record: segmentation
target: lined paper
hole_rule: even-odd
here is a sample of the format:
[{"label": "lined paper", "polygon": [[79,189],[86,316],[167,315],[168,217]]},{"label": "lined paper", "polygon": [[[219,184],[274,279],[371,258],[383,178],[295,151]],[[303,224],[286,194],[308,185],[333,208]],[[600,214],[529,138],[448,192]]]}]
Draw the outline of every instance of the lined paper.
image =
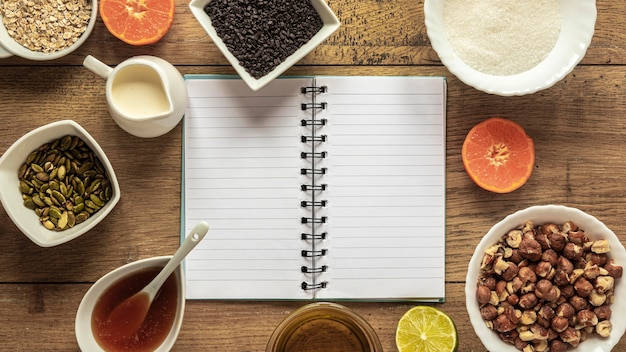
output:
[{"label": "lined paper", "polygon": [[317,297],[326,298],[375,299],[394,298],[444,298],[445,268],[445,100],[445,87],[441,78],[406,77],[320,77],[316,84],[328,86],[328,93],[320,98],[328,102],[328,143],[327,174],[329,206],[327,272],[323,274],[328,282],[328,289],[319,291]]},{"label": "lined paper", "polygon": [[[186,76],[189,104],[184,121],[183,229],[181,237],[200,220],[209,221],[210,233],[186,259],[187,299],[277,299],[442,300],[444,296],[445,269],[445,80],[440,77],[294,77],[277,79],[260,91],[252,92],[241,80],[214,76]],[[316,213],[329,219],[316,232],[328,232],[326,240],[302,241],[300,233],[310,231],[310,225],[301,224],[301,217],[311,215],[299,203],[311,196],[300,188],[301,184],[311,182],[299,170],[310,165],[299,156],[307,147],[299,138],[308,131],[299,122],[310,117],[299,105],[308,101],[299,89],[312,83],[329,87],[327,92],[315,98],[328,104],[316,117],[328,120],[317,132],[328,136],[328,140],[315,146],[328,153],[316,166],[328,169],[318,180],[328,185],[328,190],[315,194],[328,202],[326,207],[316,207]],[[312,247],[328,250],[315,264],[328,266],[328,270],[318,275],[318,282],[326,282],[326,288],[308,291],[301,289],[302,281],[311,281],[311,274],[302,273],[301,266],[312,266],[312,259],[302,258],[301,251]]]}]

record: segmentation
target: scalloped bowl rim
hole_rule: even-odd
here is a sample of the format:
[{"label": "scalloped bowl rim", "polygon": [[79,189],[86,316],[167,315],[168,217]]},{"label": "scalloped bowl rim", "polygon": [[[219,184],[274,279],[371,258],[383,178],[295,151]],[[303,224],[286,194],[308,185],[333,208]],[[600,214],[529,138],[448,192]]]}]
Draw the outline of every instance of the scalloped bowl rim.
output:
[{"label": "scalloped bowl rim", "polygon": [[[472,325],[477,335],[486,348],[493,351],[518,351],[514,346],[504,342],[498,337],[496,332],[488,328],[482,320],[476,298],[476,286],[481,262],[486,249],[497,242],[499,238],[515,227],[523,225],[526,221],[531,220],[536,224],[541,224],[551,222],[561,224],[571,220],[584,230],[591,239],[604,238],[608,240],[611,247],[611,257],[616,259],[617,263],[623,266],[626,261],[626,250],[615,233],[599,220],[579,209],[560,205],[542,205],[538,206],[532,206],[509,215],[497,223],[483,236],[470,260],[466,278],[465,291],[466,307]],[[596,336],[590,337],[575,349],[571,349],[567,351],[609,352],[620,340],[626,329],[626,319],[620,319],[626,312],[626,297],[623,293],[626,289],[626,276],[616,281],[615,291],[624,299],[620,300],[616,298],[615,302],[611,305],[613,312],[611,320],[613,327],[611,335],[607,339]]]},{"label": "scalloped bowl rim", "polygon": [[[0,183],[0,200],[6,212],[13,222],[28,238],[41,247],[49,247],[59,245],[74,239],[86,233],[103,220],[112,210],[120,199],[120,188],[113,168],[105,153],[94,138],[81,126],[73,120],[62,120],[44,125],[34,129],[23,135],[8,148],[0,158],[0,173],[2,177]],[[98,157],[105,168],[113,190],[112,198],[97,212],[92,215],[84,222],[66,230],[57,232],[49,230],[42,226],[35,212],[23,206],[18,185],[17,170],[31,152],[42,145],[67,134],[80,136]]]},{"label": "scalloped bowl rim", "polygon": [[424,7],[425,23],[429,39],[433,48],[437,53],[441,61],[453,75],[466,84],[487,93],[506,96],[531,94],[541,90],[549,88],[569,74],[583,58],[592,40],[597,15],[596,0],[578,0],[574,2],[567,0],[560,0],[561,11],[564,19],[562,29],[554,48],[543,61],[531,69],[522,73],[508,76],[497,76],[483,73],[476,70],[463,62],[455,52],[447,40],[443,23],[443,12],[444,0],[424,0]]}]

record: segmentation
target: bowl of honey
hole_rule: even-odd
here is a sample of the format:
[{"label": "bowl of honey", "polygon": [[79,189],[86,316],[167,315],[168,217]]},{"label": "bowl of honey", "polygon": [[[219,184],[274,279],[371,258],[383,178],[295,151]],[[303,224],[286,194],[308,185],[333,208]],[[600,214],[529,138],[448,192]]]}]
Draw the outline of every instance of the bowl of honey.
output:
[{"label": "bowl of honey", "polygon": [[143,289],[163,268],[172,256],[159,256],[140,260],[122,266],[110,272],[97,280],[84,296],[77,311],[75,322],[75,332],[78,345],[82,351],[169,351],[175,343],[181,328],[185,306],[185,290],[182,267],[180,264],[165,282],[152,303],[145,319],[140,329],[132,336],[120,331],[118,327],[108,322],[108,317],[114,309],[125,300]]}]

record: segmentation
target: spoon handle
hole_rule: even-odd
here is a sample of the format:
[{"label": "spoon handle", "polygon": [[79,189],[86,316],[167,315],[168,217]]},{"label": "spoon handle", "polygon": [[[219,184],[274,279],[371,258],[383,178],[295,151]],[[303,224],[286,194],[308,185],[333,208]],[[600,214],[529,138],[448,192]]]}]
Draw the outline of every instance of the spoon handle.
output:
[{"label": "spoon handle", "polygon": [[151,301],[154,298],[160,287],[186,256],[204,237],[208,231],[209,227],[207,223],[203,221],[201,221],[192,229],[179,248],[158,275],[144,288],[149,293]]}]

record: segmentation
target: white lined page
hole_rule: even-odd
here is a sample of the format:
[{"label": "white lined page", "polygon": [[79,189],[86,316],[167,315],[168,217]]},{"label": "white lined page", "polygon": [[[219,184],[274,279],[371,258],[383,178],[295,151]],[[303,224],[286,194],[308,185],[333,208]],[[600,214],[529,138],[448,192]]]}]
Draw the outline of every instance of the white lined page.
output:
[{"label": "white lined page", "polygon": [[327,258],[328,270],[324,275],[329,288],[318,292],[318,298],[379,300],[392,299],[414,299],[437,300],[444,298],[445,269],[445,82],[441,77],[317,77],[317,85],[328,85],[328,93],[318,99],[327,102],[329,144],[328,173],[325,178],[329,185]]},{"label": "white lined page", "polygon": [[302,112],[299,108],[303,98],[299,91],[300,87],[311,83],[311,79],[283,79],[273,82],[260,92],[252,92],[240,79],[196,79],[192,77],[187,79],[189,103],[184,122],[184,209],[185,233],[201,220],[206,220],[210,226],[209,234],[188,256],[185,263],[187,286],[187,297],[191,299],[273,299],[277,298],[308,299],[311,295],[299,288],[303,278],[300,267],[305,264],[300,254],[303,244],[299,236],[302,230],[299,220],[302,215],[299,205],[301,197],[300,153],[302,149],[300,141]]},{"label": "white lined page", "polygon": [[[300,120],[309,116],[299,106],[307,100],[299,88],[311,84],[311,78],[280,78],[254,93],[240,79],[227,79],[220,76],[187,76],[189,104],[184,121],[184,171],[183,200],[184,234],[200,220],[208,221],[211,228],[208,236],[186,259],[187,298],[203,299],[312,299],[311,293],[300,288],[302,281],[313,282],[311,275],[300,272],[301,266],[310,266],[313,259],[318,266],[327,265],[328,270],[320,274],[316,282],[327,282],[327,287],[313,291],[318,299],[389,300],[440,300],[444,298],[445,225],[445,80],[441,77],[316,77],[317,85],[328,85],[328,92],[317,97],[317,102],[328,102],[327,108],[317,116],[328,120],[327,125],[319,127],[318,133],[329,136],[327,142],[315,142],[316,150],[328,152],[327,157],[316,162],[315,167],[327,167],[327,174],[315,176],[317,182],[329,185],[327,191],[314,191],[318,200],[328,200],[327,207],[315,207],[316,217],[327,216],[328,222],[319,225],[315,233],[328,232],[327,240],[303,241],[299,233],[310,232],[310,224],[300,224],[301,217],[312,215],[299,205],[312,192],[301,192],[300,185],[311,183],[311,176],[300,175],[300,167],[311,167],[310,161],[300,159],[306,145],[299,140],[307,127],[300,126]],[[315,259],[302,258],[302,249],[329,249],[325,256]]]}]

